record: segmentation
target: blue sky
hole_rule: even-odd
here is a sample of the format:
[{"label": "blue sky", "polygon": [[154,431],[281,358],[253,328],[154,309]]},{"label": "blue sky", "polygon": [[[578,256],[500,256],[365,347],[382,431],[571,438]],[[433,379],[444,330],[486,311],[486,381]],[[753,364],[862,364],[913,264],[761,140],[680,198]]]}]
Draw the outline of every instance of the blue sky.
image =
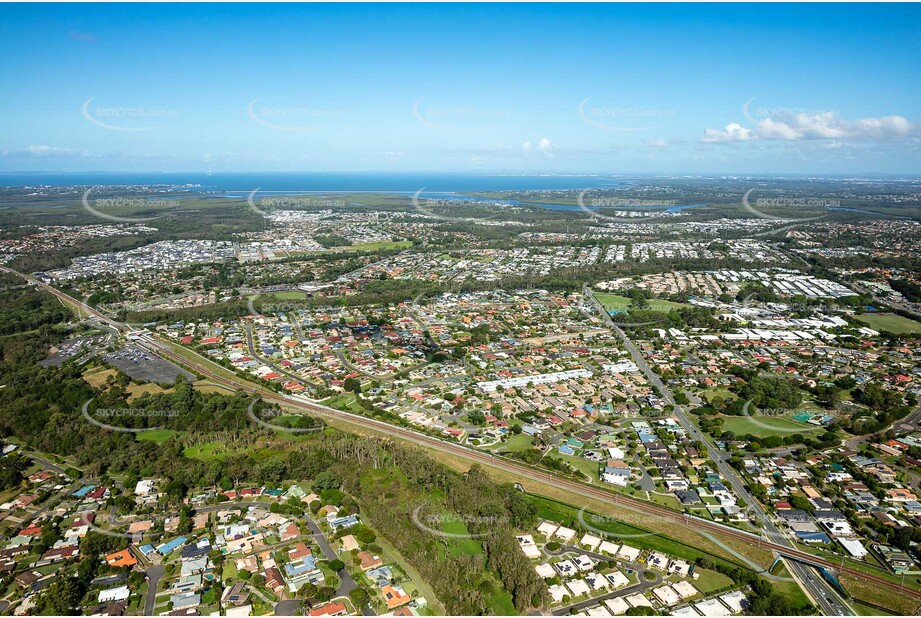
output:
[{"label": "blue sky", "polygon": [[0,5],[0,118],[0,171],[29,170],[72,171],[439,171],[585,173],[800,173],[921,172],[921,8],[916,5],[555,5],[243,5],[6,5]]}]

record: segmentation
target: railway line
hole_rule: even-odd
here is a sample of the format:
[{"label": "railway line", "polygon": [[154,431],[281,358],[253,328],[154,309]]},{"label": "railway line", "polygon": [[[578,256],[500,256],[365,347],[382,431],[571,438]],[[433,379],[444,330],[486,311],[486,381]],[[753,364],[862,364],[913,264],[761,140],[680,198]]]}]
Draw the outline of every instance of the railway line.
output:
[{"label": "railway line", "polygon": [[[623,495],[549,473],[405,428],[321,405],[303,397],[279,394],[259,386],[244,384],[238,379],[230,379],[209,368],[207,359],[194,363],[151,335],[138,333],[132,336],[136,342],[169,359],[194,371],[218,384],[259,396],[266,400],[281,404],[323,417],[333,418],[355,426],[396,436],[409,442],[456,456],[472,462],[499,469],[525,479],[548,483],[566,489],[574,494],[644,514],[672,524],[714,533],[772,551],[777,554],[812,565],[825,567],[870,582],[894,593],[905,595],[921,602],[921,590],[904,587],[886,578],[842,564],[837,564],[798,549],[766,540],[757,535],[682,513],[645,501]],[[134,330],[128,325],[112,319],[91,307],[48,285],[31,277],[4,267],[0,267],[4,271],[21,276],[58,297],[62,302],[79,307],[105,324],[123,333],[130,334]]]}]

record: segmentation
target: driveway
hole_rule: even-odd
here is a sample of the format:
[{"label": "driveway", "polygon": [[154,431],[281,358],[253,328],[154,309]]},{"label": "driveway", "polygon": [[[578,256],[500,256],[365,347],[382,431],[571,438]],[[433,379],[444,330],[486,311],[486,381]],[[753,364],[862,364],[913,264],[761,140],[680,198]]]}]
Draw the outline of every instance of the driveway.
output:
[{"label": "driveway", "polygon": [[274,608],[274,614],[277,616],[291,616],[298,615],[297,612],[303,602],[302,600],[285,600],[277,603]]}]

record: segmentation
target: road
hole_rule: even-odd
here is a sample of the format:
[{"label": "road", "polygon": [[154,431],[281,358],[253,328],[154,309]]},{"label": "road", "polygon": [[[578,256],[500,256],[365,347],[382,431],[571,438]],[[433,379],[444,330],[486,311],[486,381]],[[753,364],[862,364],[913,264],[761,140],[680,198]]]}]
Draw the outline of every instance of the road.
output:
[{"label": "road", "polygon": [[284,375],[300,383],[305,383],[309,384],[304,378],[277,366],[257,353],[255,349],[253,333],[253,324],[247,323],[245,327],[245,332],[249,353],[253,358],[270,367],[275,371]]},{"label": "road", "polygon": [[[605,593],[595,597],[552,610],[553,615],[560,616],[570,615],[599,604],[608,599],[631,595],[638,592],[643,592],[662,583],[662,577],[660,573],[632,563],[626,563],[627,567],[637,574],[638,582],[630,586]],[[615,560],[621,566],[622,561],[603,554],[585,550],[579,547],[571,545],[563,545],[560,551],[552,555],[562,555],[568,553],[575,553],[584,555],[599,561],[610,561]],[[645,573],[652,573],[654,577],[650,580],[646,579]]]},{"label": "road", "polygon": [[[921,602],[921,591],[913,588],[903,588],[894,581],[850,567],[830,562],[794,548],[787,542],[778,542],[722,524],[685,515],[671,509],[547,472],[408,429],[389,424],[385,422],[328,407],[303,397],[277,394],[263,387],[251,384],[235,376],[227,378],[227,370],[205,358],[192,354],[194,361],[173,351],[172,347],[149,335],[140,335],[140,343],[150,350],[183,365],[218,383],[247,392],[307,413],[335,419],[356,427],[370,430],[399,438],[407,442],[445,453],[470,462],[498,469],[523,479],[553,485],[580,497],[587,498],[669,522],[676,526],[687,526],[692,530],[699,529],[796,558],[806,560],[873,583],[896,594],[907,595]],[[52,287],[15,271],[0,267],[0,269],[25,277],[69,304],[85,308],[99,319],[124,333],[133,332],[132,328],[98,312],[83,303]],[[713,449],[714,457],[719,457],[719,452]]]},{"label": "road", "polygon": [[[329,542],[326,536],[313,519],[307,518],[307,524],[313,533],[314,538],[318,544],[325,558],[329,561],[338,560],[339,556]],[[349,572],[345,568],[341,568],[337,573],[341,583],[336,592],[336,596],[347,596],[358,586]]]},{"label": "road", "polygon": [[159,580],[163,577],[166,571],[166,566],[161,564],[149,567],[145,572],[148,582],[148,586],[147,595],[145,601],[145,607],[144,616],[153,616],[156,603],[156,595]]},{"label": "road", "polygon": [[[609,314],[585,285],[582,293],[590,298],[597,311],[622,341],[632,359],[666,402],[673,406],[674,415],[690,437],[706,447],[721,476],[729,482],[736,495],[745,501],[749,508],[763,524],[764,532],[773,543],[788,549],[793,548],[792,541],[778,529],[760,504],[750,493],[738,473],[727,462],[729,455],[717,448],[709,436],[700,431],[693,422],[684,408],[676,402],[670,389],[652,369],[640,351],[622,329],[615,325]],[[787,561],[787,568],[806,590],[808,594],[826,615],[854,615],[854,612],[825,581],[813,577],[814,569],[794,561]]]}]

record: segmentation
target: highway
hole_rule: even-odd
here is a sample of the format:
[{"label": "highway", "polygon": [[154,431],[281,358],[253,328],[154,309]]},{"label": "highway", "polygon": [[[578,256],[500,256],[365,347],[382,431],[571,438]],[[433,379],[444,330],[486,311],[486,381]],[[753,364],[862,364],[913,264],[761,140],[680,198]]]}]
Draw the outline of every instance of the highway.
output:
[{"label": "highway", "polygon": [[[683,407],[676,402],[670,389],[652,369],[640,351],[622,329],[615,324],[609,314],[585,285],[582,293],[591,299],[596,309],[623,342],[633,361],[642,371],[652,385],[657,388],[664,400],[673,406],[674,414],[687,433],[695,440],[706,447],[721,476],[729,482],[736,495],[744,500],[748,507],[762,523],[765,533],[774,544],[790,548],[794,545],[775,525],[758,501],[750,494],[741,478],[732,466],[727,463],[729,455],[717,448],[711,439],[697,428]],[[825,580],[815,576],[814,569],[794,561],[785,561],[789,571],[826,615],[852,615],[856,613],[839,596]]]},{"label": "highway", "polygon": [[[911,588],[902,588],[894,581],[844,565],[839,565],[794,548],[780,533],[766,540],[757,535],[714,522],[695,518],[654,503],[634,498],[543,471],[464,446],[370,418],[328,407],[300,396],[282,395],[235,377],[229,378],[224,375],[227,370],[194,353],[195,362],[177,353],[168,345],[149,335],[137,333],[139,344],[216,382],[310,414],[339,420],[354,426],[393,436],[414,444],[442,452],[478,464],[498,469],[518,477],[559,487],[581,497],[593,499],[679,526],[702,530],[773,551],[779,554],[830,568],[873,583],[896,594],[906,595],[921,602],[921,591]],[[852,612],[816,577],[812,569],[793,561],[788,561],[788,569],[800,580],[823,610],[830,615],[845,615]],[[22,276],[69,304],[83,308],[99,320],[124,333],[134,332],[131,327],[116,321],[62,292],[30,277],[0,266],[0,269]],[[709,447],[722,472],[725,463],[715,447]],[[692,424],[688,431],[693,435],[701,435]],[[670,397],[670,390],[660,387],[664,397]],[[648,366],[640,354],[640,366]],[[640,353],[630,341],[628,348]],[[732,470],[726,479],[737,478]],[[616,331],[629,341],[620,329],[614,326]],[[711,444],[704,436],[702,443]],[[758,504],[752,498],[748,504]]]}]

